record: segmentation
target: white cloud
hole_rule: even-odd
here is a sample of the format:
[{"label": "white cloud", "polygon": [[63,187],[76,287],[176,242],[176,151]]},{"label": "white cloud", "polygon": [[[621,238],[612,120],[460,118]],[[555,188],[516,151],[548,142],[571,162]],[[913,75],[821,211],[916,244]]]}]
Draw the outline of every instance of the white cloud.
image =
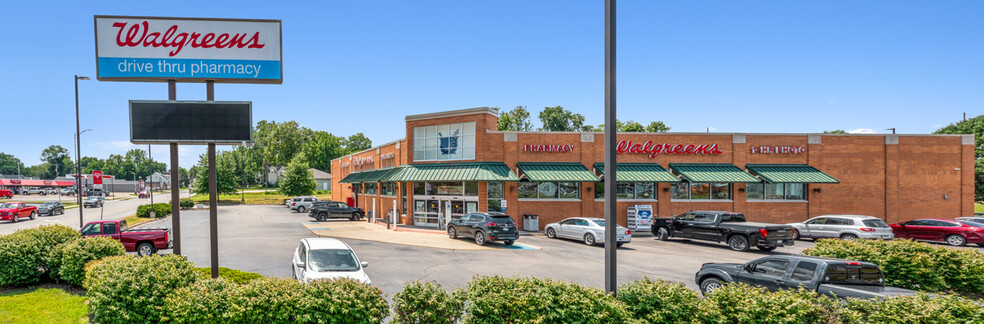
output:
[{"label": "white cloud", "polygon": [[847,131],[849,134],[873,134],[876,132],[872,129],[860,128],[858,129]]}]

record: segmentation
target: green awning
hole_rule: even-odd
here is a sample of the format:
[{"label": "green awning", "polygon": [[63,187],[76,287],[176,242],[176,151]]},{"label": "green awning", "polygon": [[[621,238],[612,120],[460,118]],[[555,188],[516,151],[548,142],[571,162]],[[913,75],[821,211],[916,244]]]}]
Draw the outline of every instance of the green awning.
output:
[{"label": "green awning", "polygon": [[746,168],[768,182],[773,183],[839,183],[839,180],[829,175],[824,173],[813,167],[805,164],[747,164]]},{"label": "green awning", "polygon": [[434,181],[518,181],[518,177],[509,168],[505,163],[499,162],[473,162],[471,163],[449,163],[405,165],[390,173],[379,181],[392,182],[411,182]]},{"label": "green awning", "polygon": [[[617,181],[622,182],[680,182],[681,180],[665,169],[658,164],[652,163],[617,163],[616,166]],[[604,171],[605,164],[600,162],[594,164],[594,169],[604,177],[605,169]]]},{"label": "green awning", "polygon": [[359,171],[361,172],[353,172],[349,174],[338,182],[342,183],[361,183],[361,179],[367,175],[370,171],[365,172]]},{"label": "green awning", "polygon": [[370,172],[358,180],[363,183],[384,182],[390,182],[388,181],[383,181],[392,173],[398,171],[396,167],[391,167],[372,171],[368,171]]},{"label": "green awning", "polygon": [[529,181],[557,181],[580,182],[596,182],[600,180],[595,174],[586,168],[583,164],[575,162],[521,162],[516,165],[519,169]]},{"label": "green awning", "polygon": [[745,172],[738,167],[732,164],[717,164],[695,163],[671,163],[670,167],[672,171],[680,175],[686,180],[690,182],[707,182],[730,183],[755,182],[759,182],[759,179]]}]

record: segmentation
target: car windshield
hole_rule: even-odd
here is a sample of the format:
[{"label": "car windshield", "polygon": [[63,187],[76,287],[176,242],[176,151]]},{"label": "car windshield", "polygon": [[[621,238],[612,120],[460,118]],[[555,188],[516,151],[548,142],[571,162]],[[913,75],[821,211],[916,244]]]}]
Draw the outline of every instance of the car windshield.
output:
[{"label": "car windshield", "polygon": [[891,227],[888,225],[883,221],[879,219],[867,219],[862,221],[862,223],[866,226],[876,228],[886,228]]},{"label": "car windshield", "polygon": [[46,202],[42,205],[45,206],[51,206],[55,205],[55,202]]},{"label": "car windshield", "polygon": [[309,254],[309,266],[314,271],[353,271],[358,270],[360,266],[355,255],[351,250],[339,249],[323,249],[321,250],[311,250]]},{"label": "car windshield", "polygon": [[512,219],[508,216],[491,216],[491,221],[498,224],[509,224],[513,223]]},{"label": "car windshield", "polygon": [[0,205],[0,208],[5,208],[3,209],[10,208],[16,208],[16,204],[8,203]]},{"label": "car windshield", "polygon": [[969,221],[960,221],[960,223],[966,225],[979,228],[984,228],[984,223],[973,222]]},{"label": "car windshield", "polygon": [[89,201],[93,200],[97,200],[97,197],[87,197],[86,201],[87,200],[91,200]]}]

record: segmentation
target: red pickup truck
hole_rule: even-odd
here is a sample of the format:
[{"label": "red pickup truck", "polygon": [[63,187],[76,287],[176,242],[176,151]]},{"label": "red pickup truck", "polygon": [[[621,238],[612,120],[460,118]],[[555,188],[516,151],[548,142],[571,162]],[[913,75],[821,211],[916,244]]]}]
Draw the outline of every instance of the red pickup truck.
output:
[{"label": "red pickup truck", "polygon": [[137,251],[138,255],[145,256],[153,254],[162,249],[169,249],[173,246],[170,237],[170,229],[164,228],[129,229],[125,220],[106,220],[87,223],[80,231],[83,237],[96,236],[105,236],[121,242],[126,250],[126,251],[131,252]]},{"label": "red pickup truck", "polygon": [[33,220],[37,217],[37,206],[29,206],[23,202],[9,202],[0,204],[0,220],[10,220],[13,222],[17,222],[22,218],[27,217]]}]

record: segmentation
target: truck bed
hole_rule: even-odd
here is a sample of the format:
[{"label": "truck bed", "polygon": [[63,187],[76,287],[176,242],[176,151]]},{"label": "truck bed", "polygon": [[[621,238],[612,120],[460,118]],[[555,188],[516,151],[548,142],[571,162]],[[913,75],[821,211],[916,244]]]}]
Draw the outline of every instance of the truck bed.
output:
[{"label": "truck bed", "polygon": [[835,296],[839,298],[859,298],[863,299],[874,298],[884,298],[897,296],[914,295],[919,293],[915,291],[901,288],[883,286],[865,285],[837,284],[821,284],[818,288],[818,292],[821,294]]}]

